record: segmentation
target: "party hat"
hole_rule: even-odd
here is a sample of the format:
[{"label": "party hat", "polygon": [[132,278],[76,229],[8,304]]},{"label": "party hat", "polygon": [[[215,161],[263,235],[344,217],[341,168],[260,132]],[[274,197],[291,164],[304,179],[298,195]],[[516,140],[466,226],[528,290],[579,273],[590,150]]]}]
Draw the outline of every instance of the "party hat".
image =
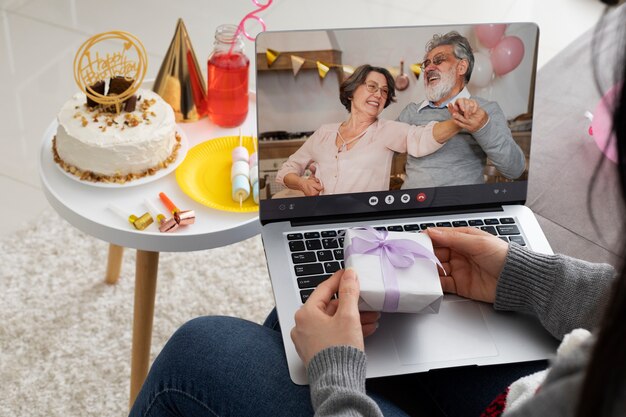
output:
[{"label": "party hat", "polygon": [[192,122],[206,116],[206,86],[192,45],[183,20],[179,18],[175,32],[152,89],[173,107],[177,122]]}]

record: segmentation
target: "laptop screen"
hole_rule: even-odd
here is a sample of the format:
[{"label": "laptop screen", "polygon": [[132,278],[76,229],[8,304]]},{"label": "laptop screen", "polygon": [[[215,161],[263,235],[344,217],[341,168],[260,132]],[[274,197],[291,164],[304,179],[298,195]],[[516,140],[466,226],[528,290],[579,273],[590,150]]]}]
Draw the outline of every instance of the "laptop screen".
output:
[{"label": "laptop screen", "polygon": [[263,32],[256,39],[257,118],[259,155],[260,215],[262,223],[278,220],[391,213],[424,214],[436,211],[467,209],[525,202],[527,189],[538,37],[538,27],[533,23],[430,26]]}]

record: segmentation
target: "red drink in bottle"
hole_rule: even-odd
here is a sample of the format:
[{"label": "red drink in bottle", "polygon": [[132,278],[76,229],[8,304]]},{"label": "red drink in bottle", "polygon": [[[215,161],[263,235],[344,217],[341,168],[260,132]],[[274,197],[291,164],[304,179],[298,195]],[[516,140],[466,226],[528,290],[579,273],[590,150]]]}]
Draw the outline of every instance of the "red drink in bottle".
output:
[{"label": "red drink in bottle", "polygon": [[223,25],[218,28],[215,35],[215,44],[213,52],[209,58],[208,63],[207,110],[210,120],[217,125],[224,127],[236,127],[245,121],[248,111],[248,84],[249,60],[243,52],[243,43],[236,31],[237,27],[233,25]]}]

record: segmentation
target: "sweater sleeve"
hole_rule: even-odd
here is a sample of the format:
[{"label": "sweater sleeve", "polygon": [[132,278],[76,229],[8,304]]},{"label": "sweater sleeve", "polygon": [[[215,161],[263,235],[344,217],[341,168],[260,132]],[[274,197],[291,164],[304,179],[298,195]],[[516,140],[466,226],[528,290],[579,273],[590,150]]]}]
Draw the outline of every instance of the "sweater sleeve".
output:
[{"label": "sweater sleeve", "polygon": [[524,171],[526,162],[524,154],[513,138],[505,116],[498,104],[494,102],[481,102],[480,104],[484,106],[484,110],[488,113],[489,119],[486,125],[472,135],[495,166],[506,178],[515,179],[522,175]]},{"label": "sweater sleeve", "polygon": [[357,417],[370,416],[382,417],[382,413],[376,403],[367,396],[365,389],[366,365],[366,356],[364,352],[354,347],[348,346],[335,346],[323,350],[315,355],[308,365],[307,370],[310,387],[312,404],[317,417],[328,416],[338,417],[343,416]]},{"label": "sweater sleeve", "polygon": [[533,252],[511,242],[504,268],[499,279],[496,290],[495,309],[523,312],[535,315],[549,332],[558,339],[576,328],[584,328],[591,331],[598,325],[607,303],[611,287],[615,274],[613,267],[607,264],[595,264],[561,255],[546,255]]}]

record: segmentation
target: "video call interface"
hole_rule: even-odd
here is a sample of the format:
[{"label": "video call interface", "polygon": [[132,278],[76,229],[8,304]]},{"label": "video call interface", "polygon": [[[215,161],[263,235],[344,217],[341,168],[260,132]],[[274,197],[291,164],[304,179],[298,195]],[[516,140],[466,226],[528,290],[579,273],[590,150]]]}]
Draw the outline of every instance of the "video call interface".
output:
[{"label": "video call interface", "polygon": [[259,176],[262,220],[415,209],[523,201],[526,195],[531,137],[538,37],[538,27],[532,23],[494,24],[264,32],[256,38],[256,73]]}]

